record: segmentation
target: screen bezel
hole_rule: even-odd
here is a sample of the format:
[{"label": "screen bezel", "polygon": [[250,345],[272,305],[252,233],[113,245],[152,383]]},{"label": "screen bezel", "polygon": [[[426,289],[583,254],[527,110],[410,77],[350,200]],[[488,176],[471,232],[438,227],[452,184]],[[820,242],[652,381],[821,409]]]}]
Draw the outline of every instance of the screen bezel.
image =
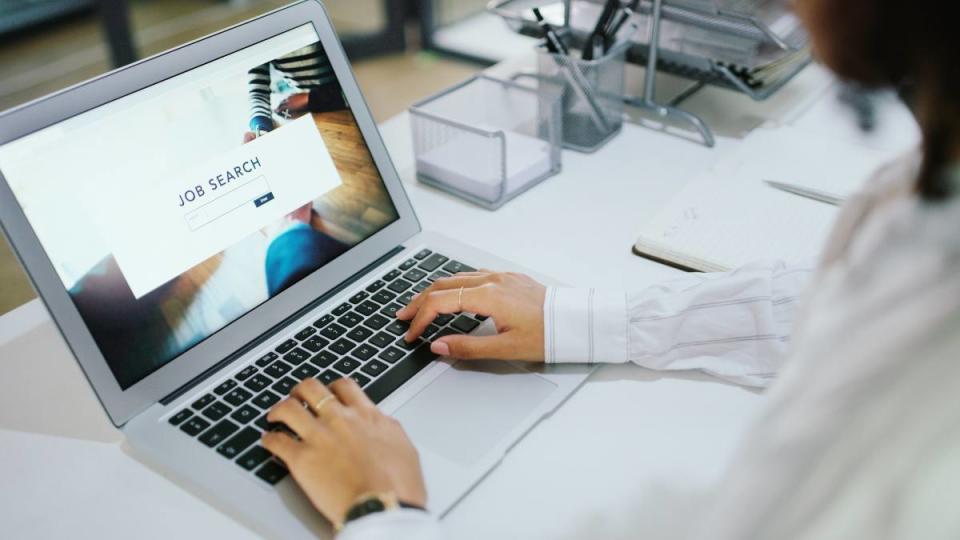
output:
[{"label": "screen bezel", "polygon": [[121,388],[39,241],[0,170],[0,223],[18,257],[113,423],[120,427],[138,413],[208,370],[245,345],[281,323],[292,314],[344,281],[420,231],[420,225],[351,70],[349,63],[324,7],[317,0],[304,0],[32,102],[0,115],[0,145],[5,144],[275,36],[306,24],[312,24],[328,56],[391,199],[399,215],[398,219],[339,257],[209,337],[126,389]]}]

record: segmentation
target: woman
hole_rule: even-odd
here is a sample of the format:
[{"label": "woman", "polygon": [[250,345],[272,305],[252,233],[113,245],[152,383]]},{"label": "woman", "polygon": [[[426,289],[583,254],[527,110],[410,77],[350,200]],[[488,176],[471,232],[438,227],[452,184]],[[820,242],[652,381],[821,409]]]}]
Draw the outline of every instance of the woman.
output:
[{"label": "woman", "polygon": [[[960,493],[960,411],[953,397],[960,386],[960,206],[955,193],[960,177],[960,80],[951,18],[935,0],[800,0],[798,6],[821,60],[841,76],[870,87],[910,88],[910,102],[924,133],[922,157],[910,155],[883,169],[865,191],[847,203],[815,272],[760,263],[726,274],[692,276],[633,294],[545,288],[523,276],[484,273],[464,274],[442,281],[416,298],[398,317],[412,321],[410,335],[415,337],[437,313],[446,313],[462,309],[492,316],[500,333],[492,337],[447,336],[431,345],[436,353],[463,358],[489,357],[535,361],[629,361],[656,369],[701,369],[744,384],[763,386],[780,372],[769,391],[768,408],[749,434],[702,527],[702,537],[714,539],[879,538],[960,538],[960,518],[951,506]],[[441,537],[433,516],[414,509],[382,511],[363,494],[386,492],[409,504],[422,506],[426,498],[415,452],[396,423],[378,412],[351,381],[337,381],[329,389],[309,380],[269,414],[272,420],[286,423],[302,440],[278,432],[265,435],[264,446],[284,460],[315,506],[337,524],[352,514],[342,539]],[[798,309],[796,298],[801,287],[807,291]],[[313,415],[300,402],[312,404]]]}]

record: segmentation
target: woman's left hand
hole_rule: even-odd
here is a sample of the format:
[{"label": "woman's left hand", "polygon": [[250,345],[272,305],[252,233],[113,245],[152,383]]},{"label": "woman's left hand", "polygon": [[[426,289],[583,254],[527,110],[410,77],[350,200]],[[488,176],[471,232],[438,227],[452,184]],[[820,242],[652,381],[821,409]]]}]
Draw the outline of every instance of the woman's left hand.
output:
[{"label": "woman's left hand", "polygon": [[400,501],[420,506],[426,505],[426,492],[417,452],[396,420],[383,414],[352,379],[340,379],[326,387],[316,379],[308,378],[293,389],[289,397],[272,408],[268,414],[267,421],[282,423],[298,436],[299,440],[282,431],[267,432],[261,441],[265,448],[284,462],[313,505],[333,523],[342,523],[351,506],[364,494],[393,492]]}]

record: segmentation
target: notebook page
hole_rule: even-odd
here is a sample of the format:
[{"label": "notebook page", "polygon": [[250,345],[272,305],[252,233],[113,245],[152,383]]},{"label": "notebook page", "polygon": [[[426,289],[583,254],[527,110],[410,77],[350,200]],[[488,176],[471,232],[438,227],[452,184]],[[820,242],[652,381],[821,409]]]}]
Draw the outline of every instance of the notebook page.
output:
[{"label": "notebook page", "polygon": [[697,177],[642,228],[637,246],[638,251],[702,270],[717,271],[735,268],[759,259],[779,259],[791,263],[805,263],[816,259],[837,214],[837,207],[773,189],[754,178],[719,175],[711,172]]}]

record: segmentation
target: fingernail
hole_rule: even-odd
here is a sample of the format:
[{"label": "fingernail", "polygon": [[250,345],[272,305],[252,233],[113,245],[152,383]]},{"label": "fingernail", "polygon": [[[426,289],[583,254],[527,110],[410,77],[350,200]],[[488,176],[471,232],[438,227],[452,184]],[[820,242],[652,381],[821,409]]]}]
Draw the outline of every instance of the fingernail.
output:
[{"label": "fingernail", "polygon": [[446,342],[440,341],[431,343],[431,350],[432,352],[441,356],[450,356],[450,350],[449,346]]}]

